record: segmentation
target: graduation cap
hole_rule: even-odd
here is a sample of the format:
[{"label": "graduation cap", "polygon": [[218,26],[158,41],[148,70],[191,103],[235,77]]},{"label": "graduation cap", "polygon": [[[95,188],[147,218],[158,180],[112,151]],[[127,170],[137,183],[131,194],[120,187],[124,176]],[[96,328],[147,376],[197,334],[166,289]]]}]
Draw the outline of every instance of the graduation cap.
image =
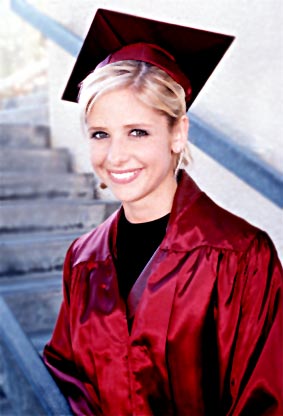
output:
[{"label": "graduation cap", "polygon": [[102,9],[98,9],[95,15],[76,62],[62,97],[63,100],[77,102],[81,83],[94,69],[116,61],[131,59],[144,61],[157,66],[166,72],[185,89],[187,108],[191,105],[234,39],[232,36],[187,27],[148,19],[118,12]]}]

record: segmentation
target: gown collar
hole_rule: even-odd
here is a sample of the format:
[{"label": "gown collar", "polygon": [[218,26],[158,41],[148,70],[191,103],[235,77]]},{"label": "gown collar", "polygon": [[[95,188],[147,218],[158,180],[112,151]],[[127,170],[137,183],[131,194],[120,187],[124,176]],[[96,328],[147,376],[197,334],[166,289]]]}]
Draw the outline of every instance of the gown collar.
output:
[{"label": "gown collar", "polygon": [[[94,230],[80,237],[73,246],[74,257],[73,258],[73,266],[84,261],[93,261],[95,262],[106,261],[112,257],[117,258],[116,241],[117,237],[118,223],[123,209],[122,205],[118,210],[111,215],[108,219]],[[188,211],[193,203],[202,192],[200,190],[193,180],[183,170],[179,176],[178,185],[173,202],[172,212],[171,212],[166,232],[166,236],[161,244],[161,248],[167,250],[170,244],[170,241],[173,241],[176,236],[176,222],[179,217],[183,215],[184,211]]]},{"label": "gown collar", "polygon": [[[245,250],[250,243],[255,234],[255,228],[243,220],[230,213],[216,204],[200,189],[189,175],[185,171],[181,171],[178,180],[178,186],[174,198],[172,208],[167,227],[165,236],[160,246],[160,250],[179,252],[187,252],[201,246],[208,246],[222,249]],[[102,224],[93,231],[79,238],[75,247],[75,259],[74,264],[84,261],[92,260],[96,262],[110,260],[117,257],[116,246],[118,223],[123,208],[121,206],[120,209],[114,213]]]}]

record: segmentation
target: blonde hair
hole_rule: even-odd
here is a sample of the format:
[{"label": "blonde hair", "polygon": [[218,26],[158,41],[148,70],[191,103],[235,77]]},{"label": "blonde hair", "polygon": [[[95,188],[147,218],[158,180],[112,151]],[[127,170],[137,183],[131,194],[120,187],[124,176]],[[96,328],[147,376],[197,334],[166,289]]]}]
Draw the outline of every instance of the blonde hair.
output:
[{"label": "blonde hair", "polygon": [[[118,88],[131,88],[135,93],[139,100],[167,117],[169,127],[172,128],[177,121],[186,113],[185,90],[163,70],[155,66],[142,61],[130,60],[126,60],[113,63],[97,69],[93,72],[89,74],[81,84],[79,99],[79,103],[81,111],[81,122],[85,129],[87,117],[94,105],[96,101],[101,95]],[[191,159],[188,143],[179,155],[177,155],[176,162],[177,171],[182,166],[187,166]]]}]

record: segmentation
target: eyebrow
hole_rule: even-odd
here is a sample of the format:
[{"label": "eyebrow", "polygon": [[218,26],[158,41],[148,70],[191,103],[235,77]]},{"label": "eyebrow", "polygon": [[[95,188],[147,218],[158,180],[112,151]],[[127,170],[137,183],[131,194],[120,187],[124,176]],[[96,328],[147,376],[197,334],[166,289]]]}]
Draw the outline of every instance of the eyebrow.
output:
[{"label": "eyebrow", "polygon": [[108,129],[105,127],[94,126],[90,126],[89,128],[88,126],[88,131],[104,131]]},{"label": "eyebrow", "polygon": [[122,126],[125,128],[134,128],[138,126],[138,127],[151,128],[152,126],[153,125],[142,122],[135,122],[137,123],[133,123]]},{"label": "eyebrow", "polygon": [[[132,123],[121,126],[126,129],[137,128],[137,127],[142,128],[152,128],[153,126],[154,125],[142,122],[135,122],[137,123]],[[88,129],[88,131],[94,131],[92,130],[99,131],[104,131],[109,129],[105,126],[106,127],[98,126],[90,126]]]}]

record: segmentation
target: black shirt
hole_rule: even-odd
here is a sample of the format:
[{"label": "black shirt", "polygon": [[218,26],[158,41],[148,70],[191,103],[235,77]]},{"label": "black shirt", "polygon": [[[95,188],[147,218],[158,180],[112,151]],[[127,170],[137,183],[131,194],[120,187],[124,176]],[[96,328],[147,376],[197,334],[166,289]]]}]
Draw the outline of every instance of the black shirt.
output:
[{"label": "black shirt", "polygon": [[126,300],[131,289],[137,279],[147,263],[150,259],[160,244],[164,237],[166,232],[166,229],[170,214],[168,214],[156,220],[143,223],[130,223],[126,218],[123,210],[118,224],[117,243],[117,260],[116,265],[120,295]]}]

